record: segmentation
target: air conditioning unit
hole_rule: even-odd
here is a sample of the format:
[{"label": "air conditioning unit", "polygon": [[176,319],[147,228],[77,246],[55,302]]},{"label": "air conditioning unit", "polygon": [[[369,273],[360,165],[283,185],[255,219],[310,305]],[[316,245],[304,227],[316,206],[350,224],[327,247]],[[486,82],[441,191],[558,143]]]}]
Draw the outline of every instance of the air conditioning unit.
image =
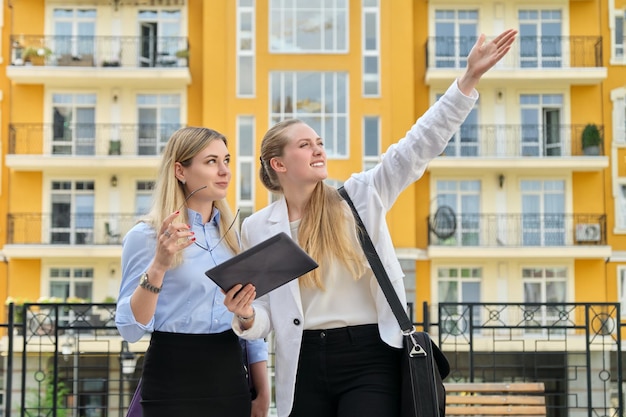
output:
[{"label": "air conditioning unit", "polygon": [[601,228],[600,224],[577,224],[576,227],[576,233],[575,237],[577,242],[599,242],[601,239]]}]

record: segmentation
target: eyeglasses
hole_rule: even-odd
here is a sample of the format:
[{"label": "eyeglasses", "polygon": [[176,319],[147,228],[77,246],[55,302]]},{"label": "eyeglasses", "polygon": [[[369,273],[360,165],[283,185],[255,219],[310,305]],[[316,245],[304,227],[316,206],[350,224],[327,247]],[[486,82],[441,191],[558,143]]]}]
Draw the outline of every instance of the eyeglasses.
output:
[{"label": "eyeglasses", "polygon": [[[212,255],[212,251],[223,241],[226,236],[230,231],[234,225],[240,213],[240,209],[238,209],[230,225],[222,236],[218,241],[212,248],[208,247],[201,246],[197,241],[193,241],[195,245],[208,252]],[[178,212],[185,206],[187,202],[193,195],[199,191],[208,187],[209,186],[205,185],[192,191],[190,194],[185,197],[183,204],[179,207]]]},{"label": "eyeglasses", "polygon": [[195,239],[194,244],[204,250],[207,251],[212,254],[212,252],[215,248],[219,246],[219,245],[230,231],[234,225],[239,215],[240,211],[240,209],[238,209],[229,227],[228,227],[226,231],[218,241],[212,248],[208,247],[201,246]]}]

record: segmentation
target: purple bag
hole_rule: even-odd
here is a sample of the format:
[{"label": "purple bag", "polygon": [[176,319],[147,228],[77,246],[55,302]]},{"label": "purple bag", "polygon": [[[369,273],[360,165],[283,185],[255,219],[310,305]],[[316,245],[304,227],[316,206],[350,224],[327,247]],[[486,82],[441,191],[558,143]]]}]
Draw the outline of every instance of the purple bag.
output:
[{"label": "purple bag", "polygon": [[136,390],[130,402],[126,416],[127,417],[142,417],[141,394],[142,380],[140,379],[137,386]]}]

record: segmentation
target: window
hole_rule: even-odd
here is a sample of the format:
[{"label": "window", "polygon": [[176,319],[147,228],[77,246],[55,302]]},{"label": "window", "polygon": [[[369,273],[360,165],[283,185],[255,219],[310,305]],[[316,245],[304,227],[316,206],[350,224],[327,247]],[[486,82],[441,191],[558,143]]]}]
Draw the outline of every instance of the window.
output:
[{"label": "window", "polygon": [[153,197],[153,193],[155,184],[154,181],[136,181],[135,202],[135,215],[140,216],[144,215],[148,213],[151,207]]},{"label": "window", "polygon": [[138,94],[137,99],[138,125],[138,155],[160,155],[171,135],[182,126],[180,122],[181,118],[180,112],[181,100],[180,94]]},{"label": "window", "polygon": [[380,147],[380,117],[376,116],[365,116],[363,119],[363,169],[368,170],[374,167],[380,160],[380,156],[381,152]]},{"label": "window", "polygon": [[52,155],[95,155],[95,149],[96,135],[95,130],[96,94],[84,93],[86,94],[54,93],[52,96]]},{"label": "window", "polygon": [[562,50],[562,12],[559,10],[521,10],[517,13],[520,24],[519,36],[520,50],[520,63],[522,68],[533,68],[562,67],[563,63]]},{"label": "window", "polygon": [[255,70],[254,66],[255,38],[255,30],[254,21],[255,17],[254,0],[238,0],[237,17],[237,96],[252,97],[255,93]]},{"label": "window", "polygon": [[612,116],[613,114],[613,143],[622,145],[626,144],[626,89],[622,88],[618,88],[610,92],[613,105]]},{"label": "window", "polygon": [[93,65],[94,59],[96,24],[97,13],[95,9],[59,9],[53,9],[54,41],[53,50],[58,60],[62,62],[83,61],[88,61]]},{"label": "window", "polygon": [[563,101],[563,96],[560,94],[522,94],[519,99],[521,115],[522,126],[521,126],[520,151],[521,156],[531,157],[550,156],[560,156],[564,154],[569,154],[569,149],[565,150],[561,132],[561,117]]},{"label": "window", "polygon": [[616,200],[617,209],[616,216],[616,227],[620,229],[626,229],[626,185],[622,178],[622,183],[618,185],[618,192]]},{"label": "window", "polygon": [[615,15],[614,36],[614,45],[613,58],[621,62],[624,62],[625,55],[624,52],[624,47],[626,39],[626,35],[624,29],[624,23],[626,19],[626,11],[622,10],[618,10]]},{"label": "window", "polygon": [[237,182],[238,206],[246,216],[253,212],[254,204],[254,186],[256,178],[255,163],[255,139],[255,116],[238,116],[237,121]]},{"label": "window", "polygon": [[139,10],[138,15],[138,20],[140,28],[139,62],[139,66],[144,67],[168,67],[177,66],[176,51],[187,50],[187,43],[185,38],[181,36],[181,11],[176,9],[165,9],[163,10]]},{"label": "window", "polygon": [[94,181],[53,181],[51,188],[51,213],[50,243],[55,244],[93,244],[94,217]]},{"label": "window", "polygon": [[[481,292],[482,268],[478,267],[442,267],[437,269],[438,299],[439,303],[477,303],[481,301]],[[441,310],[442,317],[438,318],[441,324],[441,330],[448,334],[455,335],[465,334],[468,330],[469,320],[469,313],[466,308],[459,306],[448,306]],[[477,327],[481,320],[478,313],[473,317],[474,323]]]},{"label": "window", "polygon": [[270,36],[269,45],[271,53],[344,53],[348,51],[348,0],[301,1],[285,0],[270,0]]},{"label": "window", "polygon": [[[524,298],[524,303],[565,303],[567,300],[567,268],[563,267],[524,267],[522,271]],[[557,323],[562,320],[563,316],[559,314],[563,307],[558,306],[548,306],[532,307],[533,311],[526,312],[524,319],[527,326],[545,326]],[[526,332],[533,332],[527,329]]]},{"label": "window", "polygon": [[561,180],[522,180],[521,185],[522,221],[520,226],[522,235],[522,245],[527,246],[561,246],[565,244],[566,231],[565,226],[565,182]]},{"label": "window", "polygon": [[348,78],[347,73],[341,72],[272,72],[270,78],[271,104],[271,125],[287,118],[296,118],[300,119],[312,127],[324,141],[328,157],[348,157],[348,114],[347,109],[348,87]]},{"label": "window", "polygon": [[362,88],[363,92],[363,96],[379,96],[380,92],[380,17],[379,0],[363,0],[363,14],[362,18],[363,26],[362,38],[363,56],[363,72],[362,74],[363,84]]},{"label": "window", "polygon": [[72,268],[66,267],[53,267],[49,269],[50,296],[59,298],[65,301],[69,298],[80,298],[86,300],[93,300],[93,288],[94,272],[93,268],[86,268],[76,267]]},{"label": "window", "polygon": [[467,57],[471,49],[477,40],[478,20],[479,15],[477,10],[435,10],[435,66],[438,68],[465,68],[467,61]]},{"label": "window", "polygon": [[481,183],[477,180],[464,180],[460,181],[450,180],[438,180],[436,183],[436,209],[447,205],[455,214],[457,221],[457,227],[454,235],[448,238],[439,240],[437,244],[445,245],[477,246],[481,244],[480,225],[480,205]]}]

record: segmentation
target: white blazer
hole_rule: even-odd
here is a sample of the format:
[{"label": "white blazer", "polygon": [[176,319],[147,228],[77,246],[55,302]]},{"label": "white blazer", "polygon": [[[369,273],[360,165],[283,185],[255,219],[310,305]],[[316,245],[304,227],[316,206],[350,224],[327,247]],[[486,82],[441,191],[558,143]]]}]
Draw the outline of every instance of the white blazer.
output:
[{"label": "white blazer", "polygon": [[[462,94],[455,81],[444,95],[415,123],[402,140],[390,146],[379,164],[373,169],[352,175],[344,185],[362,219],[393,285],[402,303],[407,304],[402,272],[385,219],[386,214],[402,191],[422,176],[429,161],[440,154],[453,134],[457,131],[478,98],[476,90],[470,98]],[[298,280],[294,280],[254,301],[256,317],[250,329],[242,332],[236,320],[233,320],[233,329],[239,335],[248,339],[267,337],[272,329],[275,334],[275,366],[276,398],[278,417],[287,417],[292,408],[304,319]],[[244,248],[248,248],[280,232],[291,235],[286,202],[283,198],[243,220],[241,235]],[[398,348],[402,346],[401,330],[376,280],[372,280],[371,291],[377,310],[379,331],[382,339],[388,344]]]}]

